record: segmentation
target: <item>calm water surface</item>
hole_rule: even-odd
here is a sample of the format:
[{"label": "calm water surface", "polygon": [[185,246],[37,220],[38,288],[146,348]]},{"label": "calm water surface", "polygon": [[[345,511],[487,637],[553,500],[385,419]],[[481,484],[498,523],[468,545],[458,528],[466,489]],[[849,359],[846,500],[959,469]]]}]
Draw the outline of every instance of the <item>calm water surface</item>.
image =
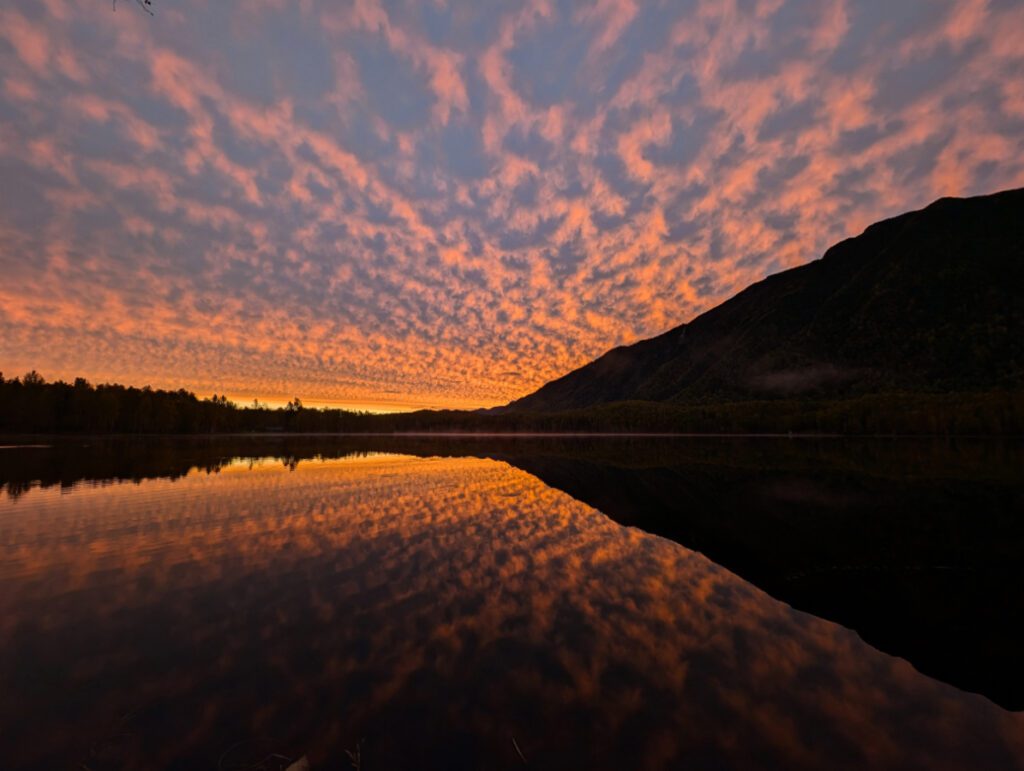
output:
[{"label": "calm water surface", "polygon": [[[819,523],[855,506],[877,512],[871,490],[900,500],[882,476],[842,465],[846,487],[806,488],[806,479],[832,480],[837,465],[818,458],[803,463],[733,462],[738,446],[671,453],[664,447],[555,446],[356,442],[301,452],[248,440],[243,451],[190,444],[129,445],[77,442],[64,447],[0,448],[0,676],[0,767],[16,769],[271,769],[306,754],[314,770],[352,768],[347,751],[360,751],[362,769],[1024,768],[1024,714],[996,705],[1001,694],[980,695],[921,673],[926,667],[880,651],[849,628],[792,608],[681,543],[617,523],[641,516],[626,505],[641,500],[663,520],[681,500],[674,523],[723,563],[746,542],[700,523],[753,475],[781,489],[775,504]],[[965,496],[954,510],[989,516],[983,530],[1019,520],[1019,488],[995,475],[980,488],[954,478],[944,496]],[[795,514],[773,543],[756,529],[774,510],[752,506],[720,531],[753,532],[767,552],[761,565],[741,554],[733,568],[770,579],[771,556],[781,549],[788,565],[802,557],[781,547],[811,533]],[[992,616],[1020,614],[1015,586],[993,600]],[[1000,563],[999,548],[1020,553],[1003,533],[984,564]],[[589,496],[607,502],[608,514],[583,502]],[[942,535],[916,550],[942,551]],[[936,502],[937,522],[957,519]],[[689,479],[692,500],[672,486]],[[673,502],[659,502],[651,489],[667,491]],[[797,584],[823,572],[801,569]],[[938,560],[956,575],[955,556]],[[757,450],[777,462],[781,450]],[[899,474],[902,491],[916,477]],[[822,549],[839,549],[821,534]]]}]

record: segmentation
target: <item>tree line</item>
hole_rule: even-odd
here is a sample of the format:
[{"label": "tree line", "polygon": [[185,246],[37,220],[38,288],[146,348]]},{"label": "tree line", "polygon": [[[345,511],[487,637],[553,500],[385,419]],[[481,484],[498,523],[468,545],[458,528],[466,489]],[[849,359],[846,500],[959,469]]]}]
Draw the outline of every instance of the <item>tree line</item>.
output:
[{"label": "tree line", "polygon": [[48,382],[35,371],[7,380],[0,372],[0,431],[8,433],[184,434],[243,433],[392,433],[407,432],[584,433],[827,433],[861,435],[898,434],[963,435],[1024,435],[1024,392],[1015,389],[948,393],[892,393],[870,394],[844,399],[791,399],[691,404],[621,402],[562,412],[423,410],[409,413],[375,414],[332,408],[306,408],[297,397],[280,409],[256,401],[248,406],[237,405],[221,394],[202,399],[185,389],[165,390],[109,384],[94,385],[83,379]]},{"label": "tree line", "polygon": [[71,384],[63,381],[49,382],[33,371],[19,378],[5,379],[0,372],[0,431],[33,433],[63,432],[140,434],[145,433],[210,433],[280,431],[296,432],[351,431],[362,414],[343,410],[311,410],[303,407],[297,397],[284,408],[274,409],[255,400],[251,406],[239,406],[220,394],[203,400],[185,389],[166,390],[109,384],[93,385],[83,378],[76,378]]}]

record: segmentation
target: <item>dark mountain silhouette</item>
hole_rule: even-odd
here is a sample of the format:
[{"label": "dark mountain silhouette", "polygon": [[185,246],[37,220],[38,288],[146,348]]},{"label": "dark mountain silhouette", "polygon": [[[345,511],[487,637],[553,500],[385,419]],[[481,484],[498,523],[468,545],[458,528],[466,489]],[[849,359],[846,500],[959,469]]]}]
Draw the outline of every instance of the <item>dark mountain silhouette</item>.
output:
[{"label": "dark mountain silhouette", "polygon": [[1024,188],[968,199],[942,198],[926,208],[874,224],[858,236],[832,246],[820,260],[768,277],[691,321],[654,338],[613,349],[596,360],[509,404],[506,410],[539,412],[564,411],[623,401],[664,402],[678,405],[789,398],[843,398],[891,392],[947,392],[1020,388],[1024,380],[1024,214]]},{"label": "dark mountain silhouette", "polygon": [[863,234],[832,247],[821,260],[767,278],[690,322],[655,338],[617,349],[506,407],[478,411],[432,410],[376,416],[335,409],[306,409],[297,398],[283,409],[235,405],[222,396],[200,399],[193,393],[107,384],[48,382],[35,371],[11,380],[0,376],[0,432],[16,433],[447,432],[541,432],[935,434],[1024,434],[1024,275],[1024,193],[1024,189],[969,199],[941,199],[927,208],[870,226]]}]

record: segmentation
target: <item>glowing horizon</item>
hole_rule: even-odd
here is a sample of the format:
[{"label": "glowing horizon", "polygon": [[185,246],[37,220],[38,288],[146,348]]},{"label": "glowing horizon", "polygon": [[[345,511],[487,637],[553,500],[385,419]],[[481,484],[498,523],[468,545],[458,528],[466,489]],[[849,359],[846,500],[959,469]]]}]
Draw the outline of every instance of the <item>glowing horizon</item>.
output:
[{"label": "glowing horizon", "polygon": [[376,411],[484,407],[507,403],[614,347],[666,331],[773,272],[819,257],[826,247],[876,221],[951,195],[977,195],[1024,184],[1024,6],[999,0],[888,3],[841,0],[700,0],[666,3],[602,0],[586,5],[538,0],[489,8],[466,2],[227,2],[215,5],[157,0],[153,19],[128,3],[82,7],[15,0],[0,9],[0,367],[7,378],[35,368],[49,380],[74,378],[226,395],[235,402],[281,405],[296,395],[307,405]]},{"label": "glowing horizon", "polygon": [[[305,409],[338,409],[379,414],[389,414],[421,410],[440,409],[476,409],[470,405],[451,407],[439,406],[434,403],[396,400],[375,400],[361,401],[328,399],[324,400],[306,400],[298,397]],[[286,408],[295,396],[290,397],[279,394],[266,395],[241,392],[235,393],[207,393],[186,387],[199,399],[208,399],[214,396],[223,396],[237,408],[249,408],[256,402],[261,408],[280,409]],[[92,386],[113,385],[175,391],[183,386],[168,377],[167,382],[147,380],[143,383],[116,383],[104,381],[90,382]],[[50,377],[44,372],[35,371],[47,382],[61,381],[70,384],[80,375],[65,375]],[[5,372],[0,369],[0,376],[9,380],[22,377],[28,373]]]}]

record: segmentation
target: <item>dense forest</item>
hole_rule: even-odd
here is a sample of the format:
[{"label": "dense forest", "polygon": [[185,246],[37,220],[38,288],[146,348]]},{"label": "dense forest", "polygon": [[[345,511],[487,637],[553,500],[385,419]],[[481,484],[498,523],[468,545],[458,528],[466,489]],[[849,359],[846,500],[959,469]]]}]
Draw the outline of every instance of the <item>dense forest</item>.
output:
[{"label": "dense forest", "polygon": [[275,409],[257,403],[242,408],[219,394],[205,400],[184,389],[172,391],[107,384],[94,386],[81,377],[72,382],[48,382],[34,370],[21,378],[5,379],[0,372],[0,430],[31,433],[66,432],[139,434],[144,433],[209,433],[267,431],[308,432],[338,432],[356,430],[356,424],[366,416],[343,410],[315,410],[303,408],[297,398],[285,408]]},{"label": "dense forest", "polygon": [[986,435],[1016,435],[1024,433],[1024,391],[1006,390],[942,393],[882,393],[843,399],[782,399],[682,405],[639,401],[621,402],[561,412],[428,410],[384,415],[334,409],[306,408],[297,397],[284,408],[273,409],[263,405],[240,406],[217,394],[204,400],[183,389],[172,391],[107,384],[94,386],[81,377],[72,382],[48,382],[35,371],[9,380],[0,375],[0,431],[7,433],[188,434],[271,432],[304,433],[488,432],[788,433]]}]

